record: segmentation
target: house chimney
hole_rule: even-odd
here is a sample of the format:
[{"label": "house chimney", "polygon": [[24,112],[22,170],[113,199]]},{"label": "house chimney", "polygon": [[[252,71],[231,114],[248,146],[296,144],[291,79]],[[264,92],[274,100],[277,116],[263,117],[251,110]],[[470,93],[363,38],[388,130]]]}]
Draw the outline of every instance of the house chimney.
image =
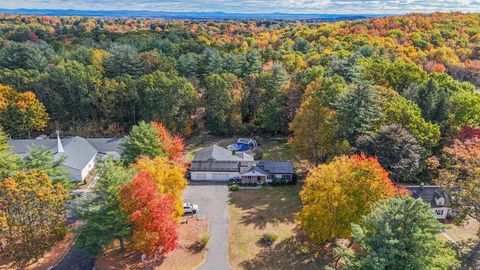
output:
[{"label": "house chimney", "polygon": [[425,186],[425,183],[423,182],[420,184],[420,188],[423,190]]},{"label": "house chimney", "polygon": [[56,130],[57,140],[57,152],[60,153],[64,153],[64,149],[60,139],[59,133],[60,134],[59,130]]}]

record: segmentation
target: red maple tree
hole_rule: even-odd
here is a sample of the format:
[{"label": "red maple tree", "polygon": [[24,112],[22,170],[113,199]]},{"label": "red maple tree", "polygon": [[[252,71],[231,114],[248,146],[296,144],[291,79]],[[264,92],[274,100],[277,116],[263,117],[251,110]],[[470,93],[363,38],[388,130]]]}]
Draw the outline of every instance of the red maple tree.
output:
[{"label": "red maple tree", "polygon": [[170,159],[176,161],[180,163],[184,163],[184,158],[183,154],[185,149],[185,145],[183,137],[176,135],[172,135],[166,128],[162,123],[154,122],[149,123],[156,129],[158,130],[159,134],[159,141],[162,142],[162,146],[163,150]]},{"label": "red maple tree", "polygon": [[455,139],[457,139],[461,141],[461,142],[465,142],[469,140],[471,140],[475,138],[480,138],[480,129],[470,126],[464,126],[461,130],[455,137]]},{"label": "red maple tree", "polygon": [[154,258],[158,255],[162,255],[168,253],[176,248],[178,238],[177,231],[178,224],[173,217],[175,209],[174,204],[175,198],[171,195],[160,195],[155,184],[147,171],[141,171],[133,177],[131,181],[125,184],[121,189],[118,195],[122,211],[128,214],[128,220],[132,227],[132,239],[137,250],[150,257]]}]

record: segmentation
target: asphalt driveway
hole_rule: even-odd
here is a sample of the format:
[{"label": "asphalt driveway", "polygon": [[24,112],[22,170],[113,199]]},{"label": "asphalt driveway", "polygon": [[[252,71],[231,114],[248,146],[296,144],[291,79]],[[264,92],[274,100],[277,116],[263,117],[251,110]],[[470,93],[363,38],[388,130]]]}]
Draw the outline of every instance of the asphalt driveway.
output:
[{"label": "asphalt driveway", "polygon": [[200,270],[230,270],[231,268],[228,263],[228,187],[225,185],[189,185],[184,192],[184,201],[197,204],[199,205],[199,211],[198,215],[203,215],[209,220],[209,230],[210,240],[208,246],[205,263],[198,268]]}]

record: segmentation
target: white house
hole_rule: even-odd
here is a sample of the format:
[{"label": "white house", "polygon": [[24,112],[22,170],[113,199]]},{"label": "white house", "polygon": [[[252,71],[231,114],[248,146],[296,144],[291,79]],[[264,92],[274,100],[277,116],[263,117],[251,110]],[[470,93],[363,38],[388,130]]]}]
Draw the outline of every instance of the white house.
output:
[{"label": "white house", "polygon": [[422,185],[405,185],[404,187],[408,189],[412,193],[412,197],[416,199],[421,199],[426,203],[431,205],[431,209],[435,214],[438,220],[443,220],[454,217],[454,210],[449,207],[450,198],[446,192],[442,190],[440,186],[420,184]]},{"label": "white house", "polygon": [[292,181],[294,172],[292,164],[288,162],[262,161],[255,161],[253,157],[246,153],[235,153],[217,145],[213,145],[203,149],[196,153],[190,167],[191,181],[227,181],[233,178],[241,179],[242,182],[256,182],[260,183],[271,182],[275,179],[281,179],[287,181]]},{"label": "white house", "polygon": [[116,138],[98,138],[88,139],[77,136],[61,139],[57,131],[57,139],[50,139],[42,137],[32,140],[9,140],[8,143],[12,148],[12,152],[23,158],[27,155],[29,148],[35,145],[49,149],[54,153],[54,158],[58,159],[64,156],[65,160],[63,165],[70,171],[72,181],[79,182],[85,181],[84,180],[94,167],[99,158],[107,156],[111,156],[115,159],[120,158],[120,153],[119,146],[122,139]]}]

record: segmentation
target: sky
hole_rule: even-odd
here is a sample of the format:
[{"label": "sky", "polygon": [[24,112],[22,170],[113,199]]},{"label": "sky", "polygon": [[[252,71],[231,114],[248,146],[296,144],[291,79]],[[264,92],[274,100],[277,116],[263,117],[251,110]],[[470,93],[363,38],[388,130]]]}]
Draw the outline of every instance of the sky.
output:
[{"label": "sky", "polygon": [[218,11],[234,13],[273,13],[277,12],[286,13],[321,14],[400,14],[416,12],[453,11],[480,12],[480,0],[435,0],[429,1],[421,0],[319,0],[0,0],[0,8],[16,9],[20,8],[37,9],[68,9],[91,10],[134,10],[190,12],[209,12]]}]

